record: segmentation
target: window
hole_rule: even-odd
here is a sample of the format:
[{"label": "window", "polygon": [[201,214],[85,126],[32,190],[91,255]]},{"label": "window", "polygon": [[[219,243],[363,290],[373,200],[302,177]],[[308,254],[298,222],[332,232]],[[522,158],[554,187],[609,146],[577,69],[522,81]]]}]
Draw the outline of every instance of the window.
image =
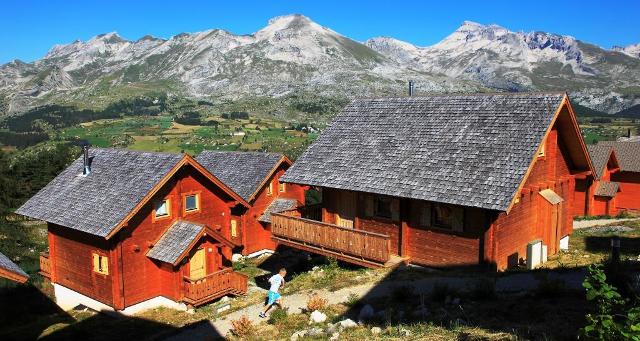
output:
[{"label": "window", "polygon": [[284,192],[286,191],[285,184],[286,183],[279,183],[279,192]]},{"label": "window", "polygon": [[93,271],[104,275],[108,275],[109,274],[108,269],[108,257],[94,253],[92,254],[93,262]]},{"label": "window", "polygon": [[270,182],[268,187],[267,190],[267,195],[271,196],[273,193],[273,182]]},{"label": "window", "polygon": [[385,197],[375,197],[374,202],[374,216],[378,217],[387,218],[392,218],[392,202],[391,198]]},{"label": "window", "polygon": [[157,202],[155,206],[155,216],[156,218],[165,217],[170,215],[170,203],[168,199],[164,199],[164,200]]},{"label": "window", "polygon": [[545,155],[546,144],[545,141],[543,141],[538,152],[537,157],[544,157]]},{"label": "window", "polygon": [[188,212],[198,211],[199,209],[199,195],[197,194],[189,194],[191,195],[186,195],[184,201],[185,211]]},{"label": "window", "polygon": [[237,225],[237,221],[234,219],[232,219],[231,222],[231,237],[235,237],[234,238],[238,236]]},{"label": "window", "polygon": [[464,209],[461,207],[443,204],[435,204],[433,207],[433,223],[435,227],[446,229],[450,229],[454,231],[463,231],[463,223]]}]

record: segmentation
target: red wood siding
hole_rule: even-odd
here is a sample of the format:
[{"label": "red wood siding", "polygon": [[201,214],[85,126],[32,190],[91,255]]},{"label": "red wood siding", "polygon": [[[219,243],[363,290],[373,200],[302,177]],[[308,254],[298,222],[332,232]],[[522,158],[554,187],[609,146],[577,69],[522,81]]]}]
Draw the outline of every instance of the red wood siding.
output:
[{"label": "red wood siding", "polygon": [[[244,236],[241,243],[244,247],[241,253],[245,255],[265,249],[275,250],[276,243],[271,238],[271,233],[269,229],[269,224],[262,223],[258,220],[272,201],[278,198],[294,199],[300,203],[304,203],[304,190],[303,186],[292,184],[285,184],[285,192],[280,192],[278,179],[282,176],[288,167],[283,162],[259,191],[255,198],[251,203],[251,207],[242,215],[242,233]],[[273,190],[272,195],[267,195],[267,190],[271,182]]]},{"label": "red wood siding", "polygon": [[94,272],[92,255],[94,252],[105,256],[110,256],[111,245],[106,240],[81,232],[58,226],[50,223],[48,227],[50,245],[55,245],[50,250],[50,256],[55,275],[52,281],[108,305],[113,305],[112,279],[117,266],[113,258],[109,257],[109,274],[105,275]]},{"label": "red wood siding", "polygon": [[626,172],[619,172],[612,174],[611,181],[615,181],[620,183],[620,192],[617,193],[616,198],[616,205],[617,209],[622,210],[640,211],[640,173]]},{"label": "red wood siding", "polygon": [[[486,245],[490,250],[485,250],[485,258],[496,265],[498,269],[504,269],[517,264],[526,258],[526,248],[528,243],[537,239],[542,239],[547,246],[549,255],[556,254],[559,239],[572,232],[572,219],[574,211],[575,181],[570,171],[569,156],[558,137],[558,130],[554,127],[548,136],[545,145],[546,149],[544,157],[537,158],[525,182],[519,203],[515,204],[509,214],[500,213],[491,228],[492,240],[492,245]],[[554,235],[552,218],[554,208],[538,193],[545,188],[550,188],[565,200],[558,207],[558,236]]]}]

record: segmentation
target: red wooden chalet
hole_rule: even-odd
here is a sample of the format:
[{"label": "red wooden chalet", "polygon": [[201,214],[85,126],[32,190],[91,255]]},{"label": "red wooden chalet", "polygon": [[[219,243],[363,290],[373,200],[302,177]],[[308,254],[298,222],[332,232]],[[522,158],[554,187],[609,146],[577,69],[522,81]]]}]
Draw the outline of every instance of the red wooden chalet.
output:
[{"label": "red wooden chalet", "polygon": [[322,205],[272,214],[272,233],[276,242],[371,267],[390,265],[399,259],[415,264],[440,267],[471,266],[487,262],[499,270],[525,263],[533,267],[568,244],[568,236],[572,231],[572,224],[575,177],[591,175],[593,169],[568,96],[564,93],[520,93],[516,94],[480,94],[355,100],[345,109],[282,177],[283,182],[317,187],[322,193]]},{"label": "red wooden chalet", "polygon": [[232,248],[243,246],[234,241],[231,231],[231,217],[234,211],[251,206],[245,200],[188,155],[142,152],[117,149],[90,149],[15,212],[48,222],[49,253],[42,256],[41,271],[53,282],[57,303],[66,310],[80,303],[98,310],[117,310],[130,313],[157,306],[185,308],[185,304],[200,305],[227,294],[241,295],[247,291],[247,278],[231,269]]}]

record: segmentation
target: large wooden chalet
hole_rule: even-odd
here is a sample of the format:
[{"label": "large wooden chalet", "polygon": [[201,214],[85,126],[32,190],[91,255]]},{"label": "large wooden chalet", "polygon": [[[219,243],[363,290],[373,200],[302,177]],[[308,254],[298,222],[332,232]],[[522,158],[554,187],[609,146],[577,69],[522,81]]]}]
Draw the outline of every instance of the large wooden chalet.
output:
[{"label": "large wooden chalet", "polygon": [[[264,194],[274,200],[280,193],[284,197],[286,192],[279,192],[273,180],[289,163],[281,156],[270,155],[269,171],[258,174],[260,185],[250,184],[246,192],[228,185],[188,155],[131,151],[118,149],[92,149],[74,162],[50,183],[15,212],[19,214],[46,221],[48,225],[49,253],[41,257],[41,270],[53,282],[57,303],[66,310],[80,304],[102,310],[117,310],[130,313],[157,306],[184,308],[185,304],[200,305],[227,294],[244,294],[247,289],[247,278],[231,269],[232,250],[242,250],[245,242],[249,249],[269,246],[250,244],[252,230],[243,231],[245,224],[253,230],[253,222],[245,212],[250,212],[259,219],[264,212],[257,213],[264,206],[269,207],[271,201],[263,198],[259,187],[271,187],[271,194]],[[221,154],[204,154],[201,159],[214,170]],[[253,165],[235,165],[250,173]]]},{"label": "large wooden chalet", "polygon": [[564,93],[520,93],[516,94],[480,94],[355,100],[343,110],[326,130],[281,178],[282,182],[312,186],[322,191],[322,204],[272,214],[272,232],[275,240],[279,243],[371,267],[387,264],[398,258],[413,264],[441,267],[469,266],[485,263],[501,270],[528,261],[528,252],[540,260],[566,246],[571,232],[575,177],[592,175],[593,169],[568,96]]},{"label": "large wooden chalet", "polygon": [[595,216],[604,215],[613,216],[624,211],[635,212],[640,212],[640,143],[632,142],[603,141],[588,148],[596,172],[593,177],[577,178],[576,183],[574,214],[578,216]]}]

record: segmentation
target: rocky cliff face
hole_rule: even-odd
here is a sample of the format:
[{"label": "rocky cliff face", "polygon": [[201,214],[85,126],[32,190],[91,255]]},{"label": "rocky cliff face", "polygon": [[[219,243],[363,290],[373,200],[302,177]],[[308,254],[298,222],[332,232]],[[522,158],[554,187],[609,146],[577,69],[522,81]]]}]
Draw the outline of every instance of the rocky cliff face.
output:
[{"label": "rocky cliff face", "polygon": [[19,112],[31,106],[54,102],[104,102],[119,96],[148,91],[161,91],[189,97],[236,98],[247,96],[280,96],[299,91],[310,92],[327,96],[369,96],[405,93],[407,79],[415,80],[418,93],[502,90],[514,91],[533,90],[568,90],[581,102],[598,110],[615,111],[636,104],[640,95],[637,85],[640,74],[640,58],[633,58],[635,50],[631,47],[609,51],[579,41],[571,37],[539,32],[513,32],[496,25],[482,25],[468,21],[439,43],[429,47],[419,47],[391,38],[373,38],[362,44],[320,25],[301,15],[290,15],[271,19],[266,27],[250,35],[237,35],[221,30],[211,30],[189,34],[183,33],[166,40],[147,36],[135,41],[126,40],[114,32],[97,36],[87,41],[54,46],[42,59],[32,63],[16,61],[0,66],[0,97],[5,98],[5,112]]}]

